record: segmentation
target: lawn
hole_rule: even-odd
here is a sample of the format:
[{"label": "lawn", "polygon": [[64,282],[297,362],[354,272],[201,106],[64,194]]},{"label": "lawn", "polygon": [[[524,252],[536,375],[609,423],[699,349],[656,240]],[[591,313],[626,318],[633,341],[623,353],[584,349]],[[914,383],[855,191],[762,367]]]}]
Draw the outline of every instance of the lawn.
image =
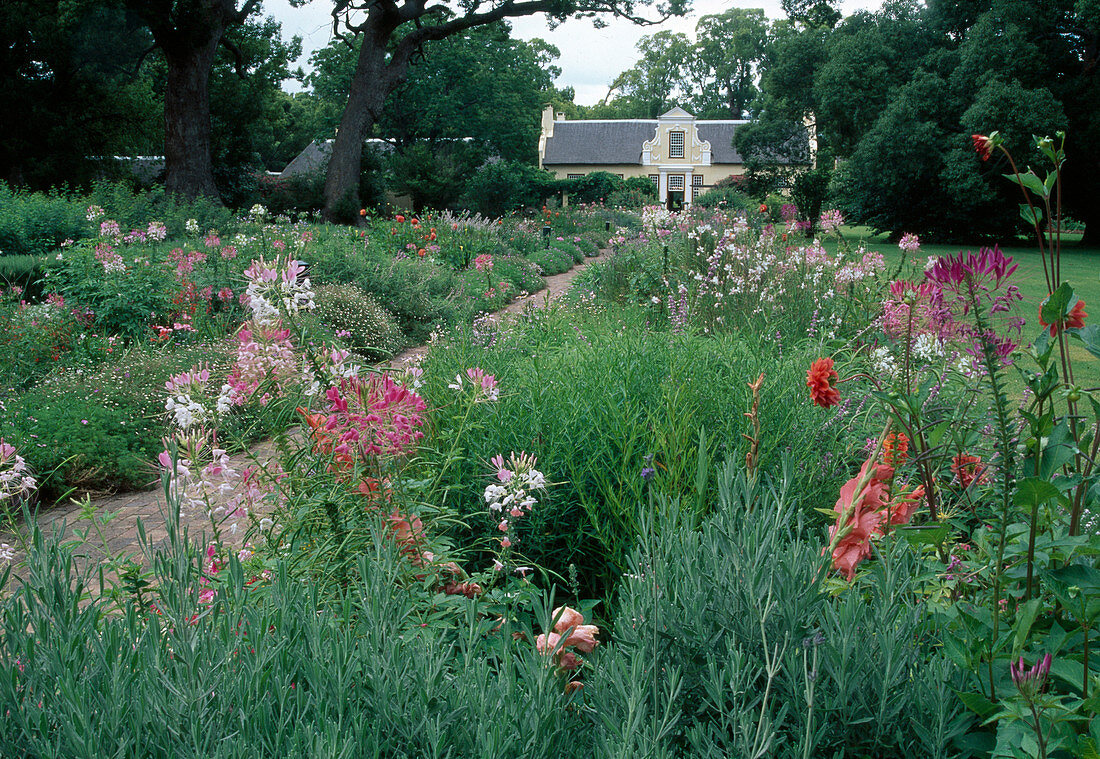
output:
[{"label": "lawn", "polygon": [[[1005,253],[1012,256],[1018,267],[1014,279],[1023,297],[1019,312],[1027,322],[1024,332],[1025,342],[1030,342],[1039,334],[1038,312],[1040,303],[1048,294],[1040,256],[1034,243],[1018,239],[1010,245],[1000,246]],[[1062,279],[1073,286],[1078,298],[1085,301],[1087,311],[1092,311],[1095,318],[1100,315],[1100,269],[1100,248],[1080,246],[1080,235],[1065,235],[1063,239],[1061,262]],[[845,227],[842,231],[846,239],[853,247],[864,246],[882,253],[891,271],[895,271],[903,256],[896,244],[887,241],[885,233],[875,235],[868,227]],[[1074,342],[1071,347],[1077,381],[1084,387],[1100,387],[1100,361]],[[950,256],[966,250],[977,250],[980,246],[929,244],[922,246],[920,254],[908,258],[919,270],[927,256]],[[826,248],[835,249],[835,242],[826,242]]]}]

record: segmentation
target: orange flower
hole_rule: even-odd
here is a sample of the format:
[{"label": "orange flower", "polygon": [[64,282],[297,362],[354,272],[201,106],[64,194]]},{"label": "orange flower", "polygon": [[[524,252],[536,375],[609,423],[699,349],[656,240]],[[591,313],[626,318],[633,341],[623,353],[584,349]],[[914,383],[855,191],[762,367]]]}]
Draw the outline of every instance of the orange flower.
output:
[{"label": "orange flower", "polygon": [[842,486],[839,498],[834,508],[838,515],[836,524],[829,528],[830,544],[840,534],[832,553],[834,568],[844,573],[848,580],[853,579],[857,565],[871,554],[871,540],[874,535],[881,534],[888,494],[888,483],[892,480],[894,472],[892,467],[876,463],[869,458],[863,465],[859,474]]},{"label": "orange flower", "polygon": [[360,217],[365,217],[367,213],[367,212],[365,208],[361,208],[359,212]]},{"label": "orange flower", "polygon": [[974,483],[981,485],[987,481],[987,474],[981,458],[975,455],[963,454],[958,454],[953,457],[950,469],[963,489],[968,488]]},{"label": "orange flower", "polygon": [[426,254],[426,250],[423,248],[419,248],[417,252],[417,256],[424,257]]},{"label": "orange flower", "polygon": [[1083,300],[1078,300],[1068,315],[1062,320],[1057,320],[1052,324],[1047,324],[1042,317],[1042,306],[1040,306],[1039,317],[1040,324],[1044,327],[1049,327],[1050,335],[1054,338],[1062,328],[1075,328],[1079,329],[1085,326],[1084,320],[1088,315],[1084,310],[1085,304]]},{"label": "orange flower", "polygon": [[766,203],[762,203],[759,207],[759,213],[764,214],[768,213],[769,209]]},{"label": "orange flower", "polygon": [[806,384],[810,391],[811,398],[813,403],[827,409],[840,401],[840,394],[835,388],[835,384],[839,377],[834,368],[834,362],[832,358],[820,358],[813,363],[807,373],[807,380]]},{"label": "orange flower", "polygon": [[405,219],[405,218],[402,214],[398,214],[395,216],[395,220],[399,223],[404,223]]},{"label": "orange flower", "polygon": [[909,438],[903,433],[897,433],[891,432],[886,437],[883,444],[883,460],[885,464],[894,467],[898,467],[905,463],[907,459],[907,453],[909,445]]},{"label": "orange flower", "polygon": [[889,515],[889,525],[894,526],[909,524],[913,515],[924,499],[925,492],[923,486],[919,486],[909,493],[898,493],[888,507]]}]

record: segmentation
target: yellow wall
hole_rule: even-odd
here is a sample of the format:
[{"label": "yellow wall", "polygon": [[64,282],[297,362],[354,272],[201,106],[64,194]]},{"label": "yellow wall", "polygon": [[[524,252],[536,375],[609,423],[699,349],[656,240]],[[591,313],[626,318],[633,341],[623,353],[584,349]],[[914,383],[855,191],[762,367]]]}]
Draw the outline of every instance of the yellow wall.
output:
[{"label": "yellow wall", "polygon": [[[634,164],[595,166],[586,163],[585,165],[552,165],[544,167],[553,173],[557,179],[565,179],[570,174],[578,174],[585,175],[599,171],[605,171],[612,174],[622,174],[625,179],[637,176],[647,177],[651,175],[659,175],[660,169],[656,166],[645,166]],[[708,187],[720,180],[732,176],[744,174],[744,166],[740,164],[718,164],[714,165],[696,167],[694,174],[703,176],[703,185]],[[691,164],[684,164],[685,169],[690,168]],[[669,162],[666,166],[681,162]],[[674,170],[669,173],[679,173]]]}]

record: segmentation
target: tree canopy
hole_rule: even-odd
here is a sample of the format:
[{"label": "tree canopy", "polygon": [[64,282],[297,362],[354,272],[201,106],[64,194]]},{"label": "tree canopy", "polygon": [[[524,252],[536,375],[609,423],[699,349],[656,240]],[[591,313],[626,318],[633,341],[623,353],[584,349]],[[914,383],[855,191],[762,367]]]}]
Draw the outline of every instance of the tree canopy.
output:
[{"label": "tree canopy", "polygon": [[[555,23],[571,17],[589,17],[598,20],[600,16],[613,15],[644,24],[648,20],[640,14],[654,7],[650,0],[464,0],[460,3],[430,5],[424,0],[335,0],[332,13],[335,32],[359,39],[359,51],[328,167],[325,186],[325,214],[330,219],[354,219],[359,200],[356,188],[364,139],[376,122],[384,116],[386,100],[408,77],[411,64],[415,58],[426,53],[428,44],[512,17],[542,14]],[[687,0],[659,0],[655,9],[659,16],[685,13]]]}]

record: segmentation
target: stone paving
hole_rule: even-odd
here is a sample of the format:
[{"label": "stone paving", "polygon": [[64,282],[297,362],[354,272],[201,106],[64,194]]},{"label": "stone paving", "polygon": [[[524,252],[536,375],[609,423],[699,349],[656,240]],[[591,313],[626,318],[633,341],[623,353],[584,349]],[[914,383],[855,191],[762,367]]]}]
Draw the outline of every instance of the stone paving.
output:
[{"label": "stone paving", "polygon": [[[86,542],[78,557],[78,563],[85,566],[87,562],[101,563],[104,559],[104,544],[109,555],[129,554],[136,560],[141,560],[138,522],[141,522],[151,546],[155,548],[167,540],[166,503],[160,484],[151,484],[150,489],[93,499],[92,503],[99,514],[109,513],[114,515],[103,529],[102,539],[97,536]],[[588,259],[562,274],[546,277],[547,288],[514,302],[491,316],[498,320],[520,314],[529,307],[541,308],[567,291],[576,275],[590,263],[603,260],[608,251],[601,251],[598,257]],[[77,501],[48,508],[37,515],[38,524],[48,531],[64,528],[65,537],[71,537],[75,526],[82,531],[90,528],[88,521],[78,522],[82,507]],[[264,441],[248,451],[231,457],[232,465],[239,471],[248,466],[268,461],[275,453],[273,441]],[[186,527],[191,537],[211,532],[210,520],[204,513],[181,514],[181,528]],[[390,360],[389,366],[401,365],[427,352],[427,346],[420,346],[408,350]],[[0,532],[0,542],[18,546],[19,538],[9,532]],[[16,574],[22,574],[17,566],[23,554],[16,549]]]}]

